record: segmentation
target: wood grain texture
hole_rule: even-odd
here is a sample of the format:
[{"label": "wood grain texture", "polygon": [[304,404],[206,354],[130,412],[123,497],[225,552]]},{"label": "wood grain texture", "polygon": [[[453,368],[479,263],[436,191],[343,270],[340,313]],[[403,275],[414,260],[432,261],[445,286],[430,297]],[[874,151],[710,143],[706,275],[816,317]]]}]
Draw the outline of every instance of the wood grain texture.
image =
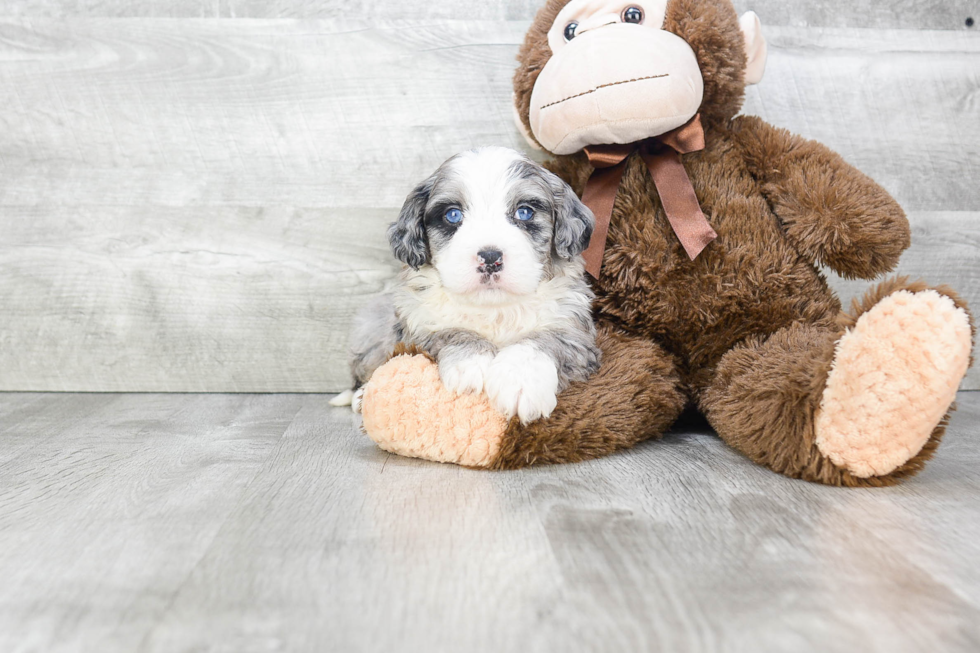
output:
[{"label": "wood grain texture", "polygon": [[[466,0],[74,0],[6,0],[0,8],[0,16],[71,18],[85,17],[248,18],[293,18],[306,19],[365,18],[425,20],[440,19],[473,20],[531,20],[544,0],[496,0],[488,2],[470,2]],[[980,11],[973,0],[821,0],[814,2],[787,2],[783,0],[734,0],[738,12],[753,10],[759,13],[765,25],[924,29],[967,29],[966,17],[979,19]]]},{"label": "wood grain texture", "polygon": [[[301,402],[298,397],[45,395],[31,407],[20,408],[18,398],[0,397],[0,405],[27,413],[15,422],[3,421],[0,450],[0,564],[4,578],[0,591],[0,649],[7,651],[137,650],[143,637],[167,609],[169,601],[207,551],[243,491],[295,415]],[[10,444],[30,440],[30,448],[8,451]],[[74,413],[61,406],[67,398],[80,406]]]},{"label": "wood grain texture", "polygon": [[329,408],[324,396],[0,395],[0,635],[2,651],[236,651],[668,651],[680,653],[742,651],[975,651],[980,645],[980,482],[980,393],[966,393],[938,455],[920,476],[894,489],[840,490],[785,479],[745,460],[696,422],[687,421],[663,440],[593,463],[501,473],[475,471],[389,456],[360,434],[349,410]]},{"label": "wood grain texture", "polygon": [[[308,392],[341,390],[348,382],[343,350],[351,314],[384,286],[393,271],[382,233],[413,185],[454,152],[483,144],[522,146],[509,115],[510,80],[527,22],[361,20],[27,19],[0,19],[0,86],[9,92],[0,109],[0,354],[0,390]],[[887,187],[911,213],[917,240],[900,271],[953,285],[979,306],[980,228],[980,140],[975,129],[980,68],[980,36],[973,33],[779,28],[767,31],[773,51],[766,80],[749,92],[745,111],[826,143]],[[834,284],[848,293],[863,292],[867,284]],[[976,371],[965,387],[980,388]]]},{"label": "wood grain texture", "polygon": [[977,30],[975,26],[967,26],[966,19],[970,17],[976,18],[980,11],[975,0],[896,0],[892,1],[874,0],[825,0],[807,1],[765,0],[733,0],[738,12],[752,10],[759,14],[764,25],[791,26],[928,30]]},{"label": "wood grain texture", "polygon": [[[343,209],[198,207],[193,212],[169,207],[97,207],[21,207],[7,211],[1,221],[6,234],[0,242],[0,272],[7,280],[0,292],[7,326],[0,337],[0,385],[7,389],[48,385],[51,390],[101,390],[106,388],[181,392],[306,390],[321,385],[343,387],[348,383],[344,362],[348,325],[363,299],[382,290],[395,271],[383,233],[389,213],[360,209],[355,220],[345,219]],[[50,234],[58,234],[58,246],[51,246]]]}]

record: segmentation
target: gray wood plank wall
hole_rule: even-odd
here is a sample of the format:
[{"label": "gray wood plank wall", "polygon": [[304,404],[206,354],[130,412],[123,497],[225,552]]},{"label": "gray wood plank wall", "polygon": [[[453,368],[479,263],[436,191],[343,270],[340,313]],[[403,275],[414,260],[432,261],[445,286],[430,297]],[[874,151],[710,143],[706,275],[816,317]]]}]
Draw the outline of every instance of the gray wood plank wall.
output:
[{"label": "gray wood plank wall", "polygon": [[[509,96],[515,54],[538,1],[460,2],[237,1],[6,0],[0,8],[0,315],[0,390],[317,392],[341,390],[348,381],[342,355],[352,312],[383,288],[394,269],[381,236],[411,186],[452,153],[486,143],[523,147],[510,119]],[[755,8],[766,24],[772,52],[767,79],[748,93],[745,111],[828,144],[887,187],[908,209],[915,229],[914,246],[902,261],[901,272],[956,286],[975,306],[980,306],[980,140],[979,134],[980,35],[964,23],[976,3],[857,0],[853,2],[794,3],[744,0],[739,9]],[[864,291],[867,283],[833,281],[845,297]],[[980,389],[980,374],[974,372],[965,387]]]},{"label": "gray wood plank wall", "polygon": [[[531,20],[543,2],[539,0],[487,0],[480,2],[465,0],[6,0],[0,10],[0,16],[66,18],[89,17],[220,18],[279,18],[322,19],[375,17],[380,19]],[[738,11],[754,10],[764,17],[766,24],[775,25],[921,29],[967,29],[967,17],[979,18],[980,10],[975,0],[854,0],[849,2],[842,0],[733,0]]]}]

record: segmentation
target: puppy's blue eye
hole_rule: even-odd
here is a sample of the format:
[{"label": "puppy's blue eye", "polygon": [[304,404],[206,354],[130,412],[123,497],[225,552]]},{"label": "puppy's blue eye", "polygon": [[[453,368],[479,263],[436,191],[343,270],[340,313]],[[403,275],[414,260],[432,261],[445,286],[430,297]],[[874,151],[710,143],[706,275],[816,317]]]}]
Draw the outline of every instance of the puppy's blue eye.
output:
[{"label": "puppy's blue eye", "polygon": [[564,37],[566,41],[570,41],[575,38],[577,30],[580,25],[576,22],[570,22],[566,27],[564,31]]},{"label": "puppy's blue eye", "polygon": [[463,218],[463,214],[461,210],[456,208],[446,211],[445,217],[446,221],[452,224],[459,224]]},{"label": "puppy's blue eye", "polygon": [[534,210],[529,207],[523,206],[518,209],[516,213],[516,217],[519,221],[526,222],[532,219],[534,215]]}]

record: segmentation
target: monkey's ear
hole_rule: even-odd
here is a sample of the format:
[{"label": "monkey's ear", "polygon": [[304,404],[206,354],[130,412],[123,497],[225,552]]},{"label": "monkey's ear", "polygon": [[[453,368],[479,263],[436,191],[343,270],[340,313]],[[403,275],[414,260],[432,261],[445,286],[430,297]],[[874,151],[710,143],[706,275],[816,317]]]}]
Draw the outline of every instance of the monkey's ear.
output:
[{"label": "monkey's ear", "polygon": [[407,198],[397,220],[390,225],[387,234],[392,252],[397,259],[417,270],[430,261],[430,254],[424,222],[426,206],[435,181],[434,176],[423,182],[413,190]]},{"label": "monkey's ear", "polygon": [[745,81],[747,85],[758,84],[763,78],[767,60],[768,50],[767,43],[762,33],[761,21],[755,12],[749,11],[741,17],[739,23],[744,36],[747,58],[747,65],[745,73]]},{"label": "monkey's ear", "polygon": [[514,122],[523,138],[532,149],[539,151],[544,151],[543,149],[531,135],[528,130],[523,121],[516,103],[516,95],[512,95],[511,103]]}]

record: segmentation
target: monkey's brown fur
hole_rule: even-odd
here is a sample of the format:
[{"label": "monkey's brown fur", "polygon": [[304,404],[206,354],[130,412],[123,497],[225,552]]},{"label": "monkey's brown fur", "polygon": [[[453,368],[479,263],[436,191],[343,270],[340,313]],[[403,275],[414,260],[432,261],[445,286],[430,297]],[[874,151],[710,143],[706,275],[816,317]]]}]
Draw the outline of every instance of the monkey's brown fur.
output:
[{"label": "monkey's brown fur", "polygon": [[[701,112],[708,147],[683,159],[704,212],[720,237],[694,261],[689,260],[668,222],[646,166],[636,154],[629,160],[613,213],[595,307],[605,361],[594,379],[566,390],[551,418],[524,427],[512,421],[493,467],[501,470],[539,463],[563,463],[599,457],[661,435],[690,403],[700,409],[725,441],[755,461],[785,475],[833,485],[885,486],[919,471],[940,443],[948,414],[918,455],[887,476],[857,478],[822,455],[815,445],[814,419],[841,334],[881,299],[903,288],[916,293],[927,286],[898,279],[882,284],[846,315],[815,264],[820,263],[849,278],[872,279],[893,269],[910,242],[909,225],[901,208],[883,189],[823,145],[797,137],[753,117],[735,117],[743,101],[746,55],[737,17],[729,0],[670,0],[665,28],[687,40],[695,52],[704,78],[705,94]],[[529,102],[536,78],[551,56],[546,34],[567,0],[549,0],[534,22],[519,55],[520,67],[514,78],[517,107],[529,133]],[[549,166],[580,194],[593,170],[583,153],[555,159]],[[937,288],[961,307],[966,308],[950,289]]]}]

